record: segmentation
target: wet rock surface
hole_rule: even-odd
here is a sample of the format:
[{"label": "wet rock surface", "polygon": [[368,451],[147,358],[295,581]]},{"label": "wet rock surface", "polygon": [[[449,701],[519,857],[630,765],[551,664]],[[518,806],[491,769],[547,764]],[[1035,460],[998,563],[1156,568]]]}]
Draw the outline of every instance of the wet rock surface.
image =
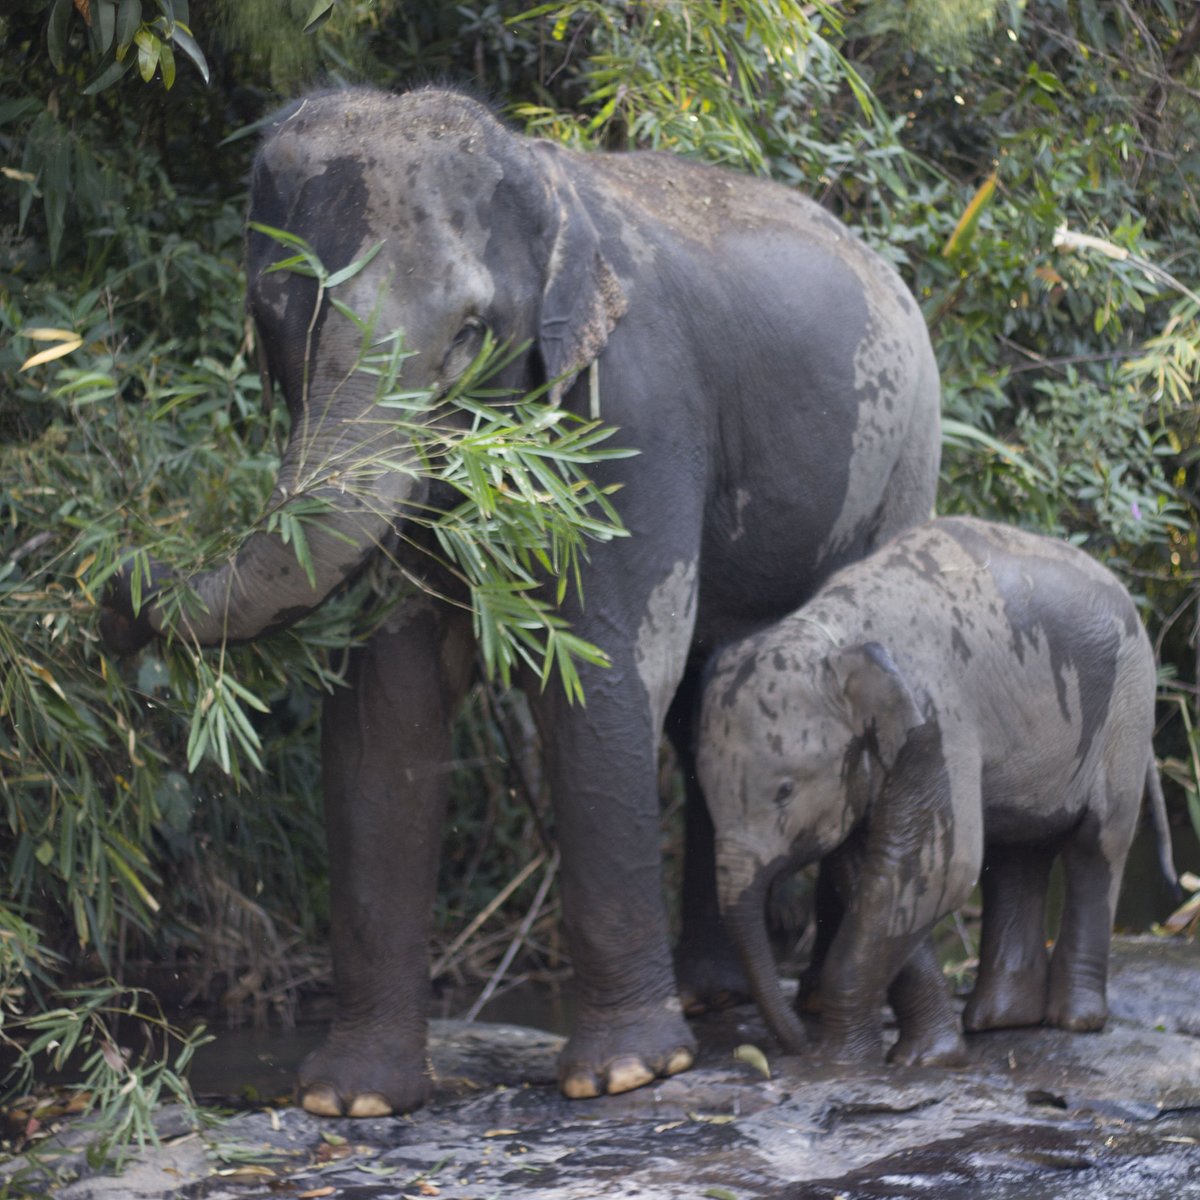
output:
[{"label": "wet rock surface", "polygon": [[[696,1023],[702,1049],[695,1069],[651,1088],[582,1103],[563,1100],[553,1082],[559,1037],[516,1027],[438,1023],[432,1049],[439,1085],[434,1105],[412,1116],[362,1121],[322,1121],[293,1108],[244,1112],[201,1134],[181,1130],[177,1111],[164,1110],[161,1149],[142,1151],[119,1177],[88,1173],[81,1155],[71,1152],[85,1131],[68,1130],[58,1150],[81,1176],[53,1192],[66,1199],[170,1197],[180,1200],[324,1196],[374,1200],[407,1196],[666,1199],[689,1197],[876,1200],[916,1196],[1014,1198],[1200,1198],[1200,942],[1133,938],[1114,944],[1110,1026],[1101,1034],[1071,1034],[1045,1028],[969,1036],[970,1064],[965,1070],[816,1070],[802,1059],[778,1055],[752,1007],[740,1008]],[[735,1046],[760,1045],[770,1062],[772,1079],[732,1057]],[[36,1178],[23,1194],[38,1194]]]}]

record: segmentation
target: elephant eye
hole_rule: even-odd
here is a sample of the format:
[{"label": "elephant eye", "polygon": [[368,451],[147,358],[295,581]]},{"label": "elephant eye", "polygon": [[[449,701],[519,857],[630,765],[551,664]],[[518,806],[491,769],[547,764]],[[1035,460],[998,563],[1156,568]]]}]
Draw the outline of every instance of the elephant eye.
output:
[{"label": "elephant eye", "polygon": [[483,321],[475,317],[468,317],[462,326],[455,335],[452,341],[451,348],[459,348],[476,339],[485,331],[486,327]]},{"label": "elephant eye", "polygon": [[786,780],[778,786],[775,798],[775,803],[782,805],[791,797],[795,790],[795,783],[791,780]]}]

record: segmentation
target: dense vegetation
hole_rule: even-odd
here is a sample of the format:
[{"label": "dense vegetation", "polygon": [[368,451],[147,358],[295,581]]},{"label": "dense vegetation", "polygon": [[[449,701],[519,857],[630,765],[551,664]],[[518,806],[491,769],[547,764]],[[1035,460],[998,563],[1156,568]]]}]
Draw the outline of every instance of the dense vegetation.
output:
[{"label": "dense vegetation", "polygon": [[[789,0],[575,0],[536,7],[512,1],[223,0],[188,15],[182,0],[17,0],[0,22],[0,687],[0,850],[7,865],[0,897],[0,977],[6,1022],[54,1012],[65,997],[97,1012],[93,1082],[120,1083],[125,1064],[104,1039],[103,1008],[129,999],[96,979],[288,1016],[301,989],[322,982],[326,904],[315,732],[321,689],[338,686],[342,647],[362,634],[361,599],[380,588],[370,577],[292,632],[253,647],[201,655],[178,643],[119,662],[99,646],[96,601],[123,547],[136,544],[176,564],[211,558],[260,517],[287,416],[265,404],[241,297],[243,187],[256,123],[284,99],[317,82],[369,81],[395,88],[438,77],[471,85],[532,132],[594,147],[656,146],[770,175],[816,195],[895,262],[925,307],[944,376],[946,436],[941,509],[989,514],[1076,539],[1117,570],[1137,593],[1163,665],[1160,741],[1177,817],[1200,823],[1197,664],[1197,381],[1200,365],[1200,10],[1169,0],[884,0],[805,4]],[[436,969],[447,980],[486,977],[520,930],[526,969],[561,968],[549,882],[555,865],[523,710],[493,685],[479,686],[465,713],[439,923],[447,942]],[[498,892],[504,904],[472,922]]]}]

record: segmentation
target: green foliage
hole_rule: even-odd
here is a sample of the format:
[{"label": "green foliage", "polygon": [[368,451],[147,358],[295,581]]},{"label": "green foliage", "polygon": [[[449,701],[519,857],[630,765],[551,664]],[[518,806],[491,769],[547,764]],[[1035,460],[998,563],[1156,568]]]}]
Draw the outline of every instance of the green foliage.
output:
[{"label": "green foliage", "polygon": [[70,0],[52,0],[47,7],[46,41],[49,58],[60,75],[66,70],[68,57],[82,41],[95,65],[81,90],[86,95],[98,93],[117,83],[135,64],[143,82],[150,82],[159,73],[164,87],[170,89],[176,80],[175,49],[181,50],[208,83],[209,65],[190,29],[188,0],[155,0],[154,6],[143,5],[142,0],[89,0],[85,4]]},{"label": "green foliage", "polygon": [[[45,1065],[60,1073],[70,1070],[77,1078],[76,1093],[86,1099],[79,1112],[94,1119],[97,1135],[88,1146],[88,1158],[94,1167],[110,1162],[119,1167],[133,1144],[159,1143],[154,1121],[157,1106],[167,1099],[183,1103],[198,1123],[185,1075],[195,1050],[211,1039],[201,1027],[185,1032],[167,1022],[155,998],[142,991],[107,983],[94,986],[64,989],[59,995],[60,1007],[48,1008],[7,1024],[3,1034],[18,1054],[17,1087],[27,1087]],[[123,1043],[140,1042],[138,1051]]]},{"label": "green foliage", "polygon": [[520,104],[514,110],[534,129],[569,142],[622,148],[636,146],[673,150],[762,171],[768,163],[757,124],[766,111],[774,84],[803,76],[810,55],[830,63],[868,111],[871,102],[855,71],[826,36],[841,32],[835,7],[826,3],[806,4],[790,0],[756,0],[731,6],[723,0],[679,0],[616,6],[596,0],[541,5],[513,19],[518,22],[542,18],[550,23],[552,38],[559,43],[586,38],[590,49],[579,73],[586,90],[575,113],[563,113],[550,107]]}]

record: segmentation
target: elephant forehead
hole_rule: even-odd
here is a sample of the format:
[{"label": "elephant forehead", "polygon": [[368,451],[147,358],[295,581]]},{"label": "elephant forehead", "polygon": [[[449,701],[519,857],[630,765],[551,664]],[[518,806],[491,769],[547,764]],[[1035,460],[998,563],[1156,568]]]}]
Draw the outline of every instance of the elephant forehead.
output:
[{"label": "elephant forehead", "polygon": [[260,151],[255,178],[256,208],[273,192],[278,196],[270,208],[284,211],[290,219],[354,240],[355,249],[381,241],[386,245],[385,258],[420,285],[437,284],[460,269],[464,260],[480,260],[492,227],[495,192],[505,173],[502,161],[514,140],[483,107],[454,93],[431,92],[396,98],[371,92],[352,91],[302,102],[293,115],[282,122]]},{"label": "elephant forehead", "polygon": [[491,156],[471,149],[472,140],[465,136],[458,145],[438,141],[402,141],[382,147],[380,156],[369,164],[371,182],[366,217],[371,228],[381,236],[397,239],[401,245],[410,242],[412,252],[419,257],[440,257],[440,252],[471,247],[476,255],[481,254],[491,232],[495,211],[495,193],[505,174],[502,165]]}]

